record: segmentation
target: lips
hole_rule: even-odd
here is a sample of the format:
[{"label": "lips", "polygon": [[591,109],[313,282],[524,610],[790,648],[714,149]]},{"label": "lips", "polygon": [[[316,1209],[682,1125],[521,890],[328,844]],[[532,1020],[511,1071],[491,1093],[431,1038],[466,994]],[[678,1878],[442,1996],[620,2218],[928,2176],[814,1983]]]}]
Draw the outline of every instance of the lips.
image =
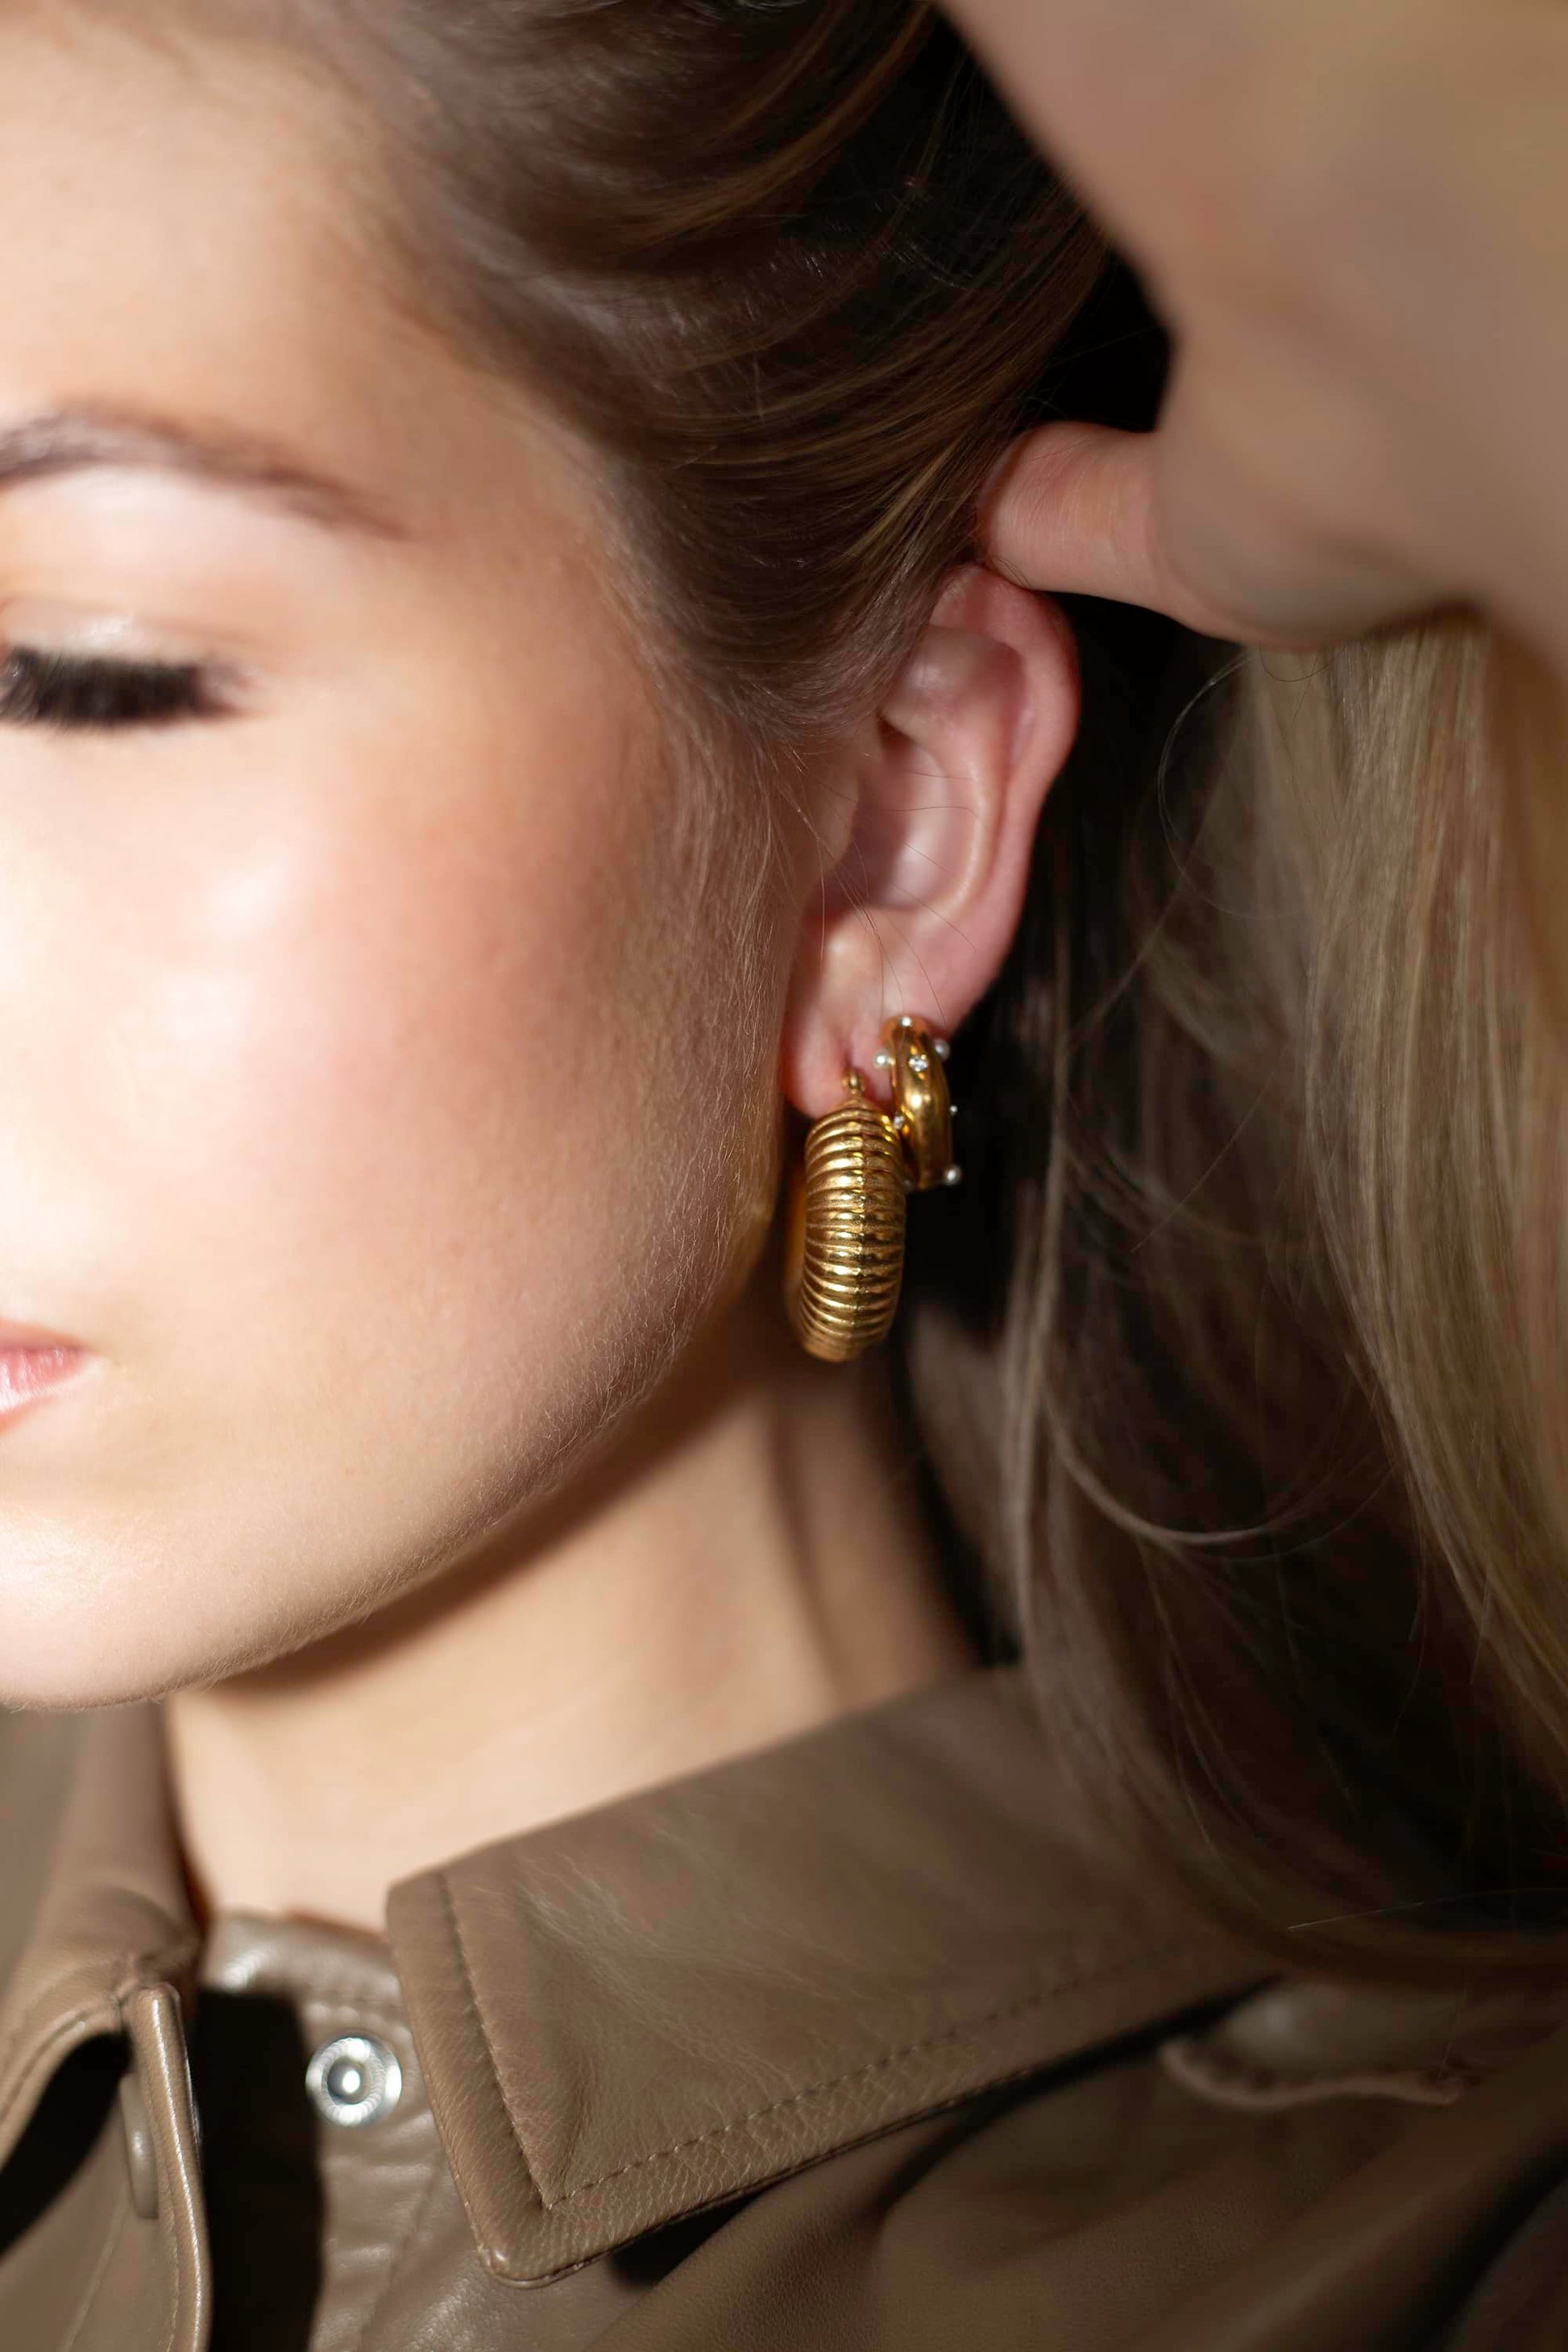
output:
[{"label": "lips", "polygon": [[84,1365],[88,1352],[75,1343],[53,1334],[15,1325],[0,1324],[0,1417],[42,1399],[69,1381]]}]

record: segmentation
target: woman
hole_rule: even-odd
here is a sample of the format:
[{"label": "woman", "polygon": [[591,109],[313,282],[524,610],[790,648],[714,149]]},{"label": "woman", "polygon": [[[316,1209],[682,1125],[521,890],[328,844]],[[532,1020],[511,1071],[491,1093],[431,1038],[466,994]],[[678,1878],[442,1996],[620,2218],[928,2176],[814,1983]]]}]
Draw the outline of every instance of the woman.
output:
[{"label": "woman", "polygon": [[1,1643],[7,1864],[0,2053],[0,2334],[16,2347],[1512,2347],[1561,2340],[1564,1708],[1553,926],[1517,919],[1554,854],[1557,682],[1568,651],[1555,116],[1568,77],[1557,13],[1089,5],[955,10],[1150,284],[1177,338],[1175,388],[1150,439],[1163,346],[1129,280],[942,22],[906,0],[91,2],[0,20],[7,302],[0,332],[0,932],[5,940]]}]

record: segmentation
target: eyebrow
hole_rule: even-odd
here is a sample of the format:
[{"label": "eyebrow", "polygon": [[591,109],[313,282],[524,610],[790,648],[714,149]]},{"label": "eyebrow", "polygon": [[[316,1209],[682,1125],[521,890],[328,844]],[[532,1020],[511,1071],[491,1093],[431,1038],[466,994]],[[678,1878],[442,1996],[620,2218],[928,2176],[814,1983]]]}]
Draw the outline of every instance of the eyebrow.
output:
[{"label": "eyebrow", "polygon": [[303,466],[284,448],[246,435],[198,426],[142,412],[76,405],[0,427],[0,491],[23,483],[100,470],[133,469],[174,474],[234,489],[331,529],[361,531],[382,537],[404,537],[402,528],[363,493],[342,480]]}]

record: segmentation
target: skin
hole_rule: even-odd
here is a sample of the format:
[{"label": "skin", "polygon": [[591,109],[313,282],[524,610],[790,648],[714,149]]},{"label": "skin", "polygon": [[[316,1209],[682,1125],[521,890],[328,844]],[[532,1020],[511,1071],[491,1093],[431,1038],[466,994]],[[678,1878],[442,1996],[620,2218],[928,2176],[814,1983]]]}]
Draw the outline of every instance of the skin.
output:
[{"label": "skin", "polygon": [[[840,1374],[806,1363],[784,1329],[772,1246],[784,1106],[819,1116],[895,1009],[953,1028],[994,976],[1019,913],[1036,816],[1077,721],[1071,639],[1051,606],[984,572],[957,574],[885,706],[823,761],[776,856],[738,790],[712,806],[677,754],[618,586],[623,556],[589,457],[558,424],[415,326],[384,284],[371,222],[340,220],[363,135],[283,60],[212,44],[174,49],[54,11],[0,19],[0,205],[8,269],[0,335],[0,440],[48,412],[161,418],[268,464],[249,484],[156,458],[142,429],[112,463],[39,470],[0,488],[0,656],[16,647],[199,667],[226,714],[107,731],[1,726],[0,1318],[66,1334],[89,1352],[74,1383],[0,1429],[0,1703],[78,1707],[165,1694],[186,1852],[207,1903],[379,1923],[387,1885],[423,1864],[959,1669],[964,1662],[899,1463],[879,1365]],[[306,496],[279,467],[339,486]]]},{"label": "skin", "polygon": [[1517,633],[1562,682],[1568,669],[1568,258],[1562,228],[1568,213],[1568,16],[1551,0],[952,0],[951,12],[984,52],[1022,117],[1140,268],[1173,333],[1177,363],[1157,433],[1132,436],[1074,423],[1047,428],[1022,442],[993,486],[989,534],[994,557],[1015,578],[1144,604],[1211,633],[1261,646],[1317,646],[1456,601],[1479,605]]},{"label": "skin", "polygon": [[[341,190],[363,185],[362,133],[280,60],[217,46],[153,47],[91,19],[12,9],[0,19],[0,204],[8,268],[0,339],[0,436],[60,407],[145,415],[347,487],[348,503],[152,464],[145,436],[116,467],[33,474],[0,490],[0,651],[20,645],[210,667],[234,708],[224,719],[104,734],[0,728],[1,1317],[64,1331],[89,1351],[76,1386],[0,1430],[0,1701],[82,1706],[165,1692],[175,1791],[193,1871],[212,1906],[302,1911],[375,1926],[388,1883],[426,1862],[872,1701],[963,1664],[898,1461],[879,1372],[809,1366],[782,1328],[770,1244],[783,1104],[818,1116],[898,1008],[954,1028],[994,975],[1018,915],[1035,818],[1077,717],[1070,640],[1051,606],[992,575],[959,574],[886,704],[810,778],[804,823],[770,862],[756,807],[705,799],[673,747],[619,584],[625,560],[590,457],[559,425],[412,325]],[[993,549],[1020,581],[1131,597],[1253,643],[1307,643],[1464,595],[1511,620],[1560,667],[1568,651],[1562,461],[1562,16],[1554,6],[1268,6],[1259,0],[961,0],[1017,103],[1143,267],[1176,331],[1181,364],[1161,432],[1138,442],[1068,425],[1031,438],[993,486]]]}]

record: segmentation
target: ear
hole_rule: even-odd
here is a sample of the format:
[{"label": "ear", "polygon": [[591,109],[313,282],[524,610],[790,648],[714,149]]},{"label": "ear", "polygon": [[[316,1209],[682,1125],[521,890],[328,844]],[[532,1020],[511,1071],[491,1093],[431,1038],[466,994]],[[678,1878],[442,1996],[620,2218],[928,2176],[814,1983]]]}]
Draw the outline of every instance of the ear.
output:
[{"label": "ear", "polygon": [[816,863],[805,880],[782,1048],[783,1090],[807,1118],[820,1117],[842,1100],[844,1071],[855,1066],[875,1085],[874,1060],[887,1017],[908,1012],[944,1036],[955,1030],[998,974],[1021,914],[1039,810],[1076,733],[1079,704],[1077,651],[1067,619],[1053,603],[973,565],[949,576],[926,629],[872,723],[850,744],[815,797]]}]

